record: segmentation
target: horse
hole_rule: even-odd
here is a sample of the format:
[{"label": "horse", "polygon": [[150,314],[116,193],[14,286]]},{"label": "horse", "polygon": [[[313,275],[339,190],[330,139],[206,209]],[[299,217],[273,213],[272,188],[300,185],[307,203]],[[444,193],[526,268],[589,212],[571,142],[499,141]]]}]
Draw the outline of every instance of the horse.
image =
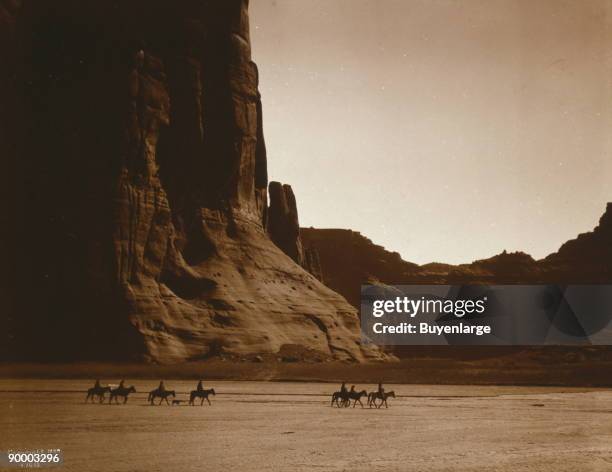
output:
[{"label": "horse", "polygon": [[379,397],[379,392],[377,391],[373,391],[368,394],[368,396],[367,405],[371,408],[374,403],[375,406],[374,400]]},{"label": "horse", "polygon": [[109,405],[114,398],[116,403],[118,403],[118,397],[122,397],[124,405],[127,402],[129,394],[137,392],[134,386],[126,387],[120,387],[110,390]]},{"label": "horse", "polygon": [[209,398],[211,394],[214,396],[216,395],[214,389],[206,389],[202,390],[193,390],[190,394],[189,405],[194,405],[194,402],[195,398],[201,398],[201,406],[203,405],[203,401],[205,400],[211,405]]},{"label": "horse", "polygon": [[[390,398],[396,398],[394,391],[385,392],[381,393],[377,391],[373,391],[368,396],[368,404],[371,408],[373,404],[376,408],[380,408],[384,404],[386,408],[388,408],[387,399]],[[380,399],[381,401],[379,405],[375,404],[377,399]]]},{"label": "horse", "polygon": [[169,396],[175,397],[176,395],[174,390],[161,390],[157,388],[149,392],[148,398],[147,402],[148,400],[153,406],[155,398],[159,397],[160,399],[159,406],[165,400],[168,405],[171,405],[168,401]]},{"label": "horse", "polygon": [[[338,391],[337,391],[332,394],[331,398],[331,402],[330,406],[334,406],[334,402],[339,408],[344,406],[348,406],[348,392]],[[341,400],[340,404],[339,400]]]},{"label": "horse", "polygon": [[110,393],[111,391],[111,387],[109,386],[103,387],[99,386],[101,387],[94,387],[90,388],[87,390],[87,394],[85,402],[87,402],[91,397],[91,402],[93,403],[95,397],[98,396],[99,398],[99,402],[102,403],[104,399],[105,395],[106,392]]},{"label": "horse", "polygon": [[356,391],[349,391],[348,394],[348,404],[344,405],[347,406],[350,404],[350,400],[354,400],[353,408],[355,408],[357,402],[359,402],[362,408],[364,407],[363,403],[361,401],[361,397],[368,396],[367,390],[363,390],[358,392]]}]

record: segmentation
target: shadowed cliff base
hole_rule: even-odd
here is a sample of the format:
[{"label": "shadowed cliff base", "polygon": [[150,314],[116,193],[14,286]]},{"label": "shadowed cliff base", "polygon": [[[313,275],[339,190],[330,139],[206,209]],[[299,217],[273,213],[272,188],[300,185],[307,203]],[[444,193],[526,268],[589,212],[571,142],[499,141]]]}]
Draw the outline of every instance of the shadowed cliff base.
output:
[{"label": "shadowed cliff base", "polygon": [[406,358],[396,362],[358,363],[336,362],[295,362],[276,356],[263,356],[256,361],[237,358],[223,360],[218,358],[197,362],[187,362],[173,365],[121,363],[73,363],[66,364],[0,363],[0,378],[81,378],[89,380],[93,378],[118,379],[200,379],[290,381],[322,381],[337,384],[340,379],[352,383],[377,383],[381,380],[387,383],[466,385],[539,385],[585,387],[612,387],[612,380],[608,374],[612,366],[612,350],[604,350],[592,347],[582,348],[567,348],[551,346],[546,348],[482,347],[460,347],[439,346],[403,354]]}]

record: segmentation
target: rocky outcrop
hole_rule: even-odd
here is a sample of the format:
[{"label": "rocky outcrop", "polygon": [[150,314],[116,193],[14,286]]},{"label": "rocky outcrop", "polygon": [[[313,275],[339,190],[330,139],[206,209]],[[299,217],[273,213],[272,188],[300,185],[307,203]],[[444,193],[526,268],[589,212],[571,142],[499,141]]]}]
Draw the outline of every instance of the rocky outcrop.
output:
[{"label": "rocky outcrop", "polygon": [[398,253],[388,251],[357,232],[351,230],[302,228],[300,234],[305,246],[309,247],[311,251],[317,251],[324,283],[346,297],[354,306],[358,307],[360,303],[360,286],[365,283],[376,281],[388,282],[406,280],[411,278],[418,270],[418,266],[402,260]]},{"label": "rocky outcrop", "polygon": [[612,279],[612,203],[608,203],[605,212],[600,219],[598,225],[593,231],[580,234],[577,238],[568,241],[562,245],[558,251],[545,258],[542,262],[548,272],[570,280],[577,278],[581,283],[609,283]]},{"label": "rocky outcrop", "polygon": [[284,185],[275,181],[269,183],[269,192],[270,204],[267,216],[267,230],[273,242],[286,254],[298,264],[304,265],[304,253],[300,236],[300,229],[298,216],[296,199],[292,189],[289,185]]},{"label": "rocky outcrop", "polygon": [[267,230],[270,237],[277,246],[294,261],[299,264],[307,271],[321,281],[323,280],[322,270],[318,250],[314,247],[304,246],[301,235],[300,230],[296,199],[292,189],[289,185],[274,182],[270,182],[269,186],[270,206],[267,213]]},{"label": "rocky outcrop", "polygon": [[295,200],[289,187],[271,191],[272,203],[267,209],[267,162],[257,68],[251,60],[247,0],[210,1],[120,2],[62,0],[44,2],[24,1],[15,25],[21,36],[16,69],[18,87],[12,90],[25,114],[21,127],[25,131],[20,151],[13,154],[16,181],[20,182],[14,235],[20,257],[15,294],[19,300],[19,324],[15,329],[22,351],[11,350],[20,357],[138,358],[163,362],[219,356],[244,358],[297,351],[303,358],[361,360],[382,358],[377,349],[361,343],[357,310],[297,264],[304,257],[297,243],[288,248],[291,259],[272,242],[265,229],[276,235],[299,233]]},{"label": "rocky outcrop", "polygon": [[318,279],[318,280],[323,281],[323,273],[320,258],[319,251],[314,247],[310,247],[308,246],[304,248],[304,258],[303,267],[310,273]]}]

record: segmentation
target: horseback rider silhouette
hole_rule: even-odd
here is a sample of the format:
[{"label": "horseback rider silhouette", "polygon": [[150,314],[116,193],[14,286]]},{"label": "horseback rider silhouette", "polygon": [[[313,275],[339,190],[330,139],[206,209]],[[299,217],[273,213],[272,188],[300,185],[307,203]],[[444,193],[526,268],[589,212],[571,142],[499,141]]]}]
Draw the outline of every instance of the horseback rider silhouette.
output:
[{"label": "horseback rider silhouette", "polygon": [[342,382],[342,384],[340,388],[341,395],[346,395],[347,391],[346,382]]},{"label": "horseback rider silhouette", "polygon": [[126,382],[122,379],[119,384],[119,388],[124,388],[124,382]]},{"label": "horseback rider silhouette", "polygon": [[382,385],[382,382],[379,382],[378,387],[378,392],[380,396],[380,398],[384,398],[384,389]]},{"label": "horseback rider silhouette", "polygon": [[165,381],[161,380],[159,386],[158,385],[158,390],[161,392],[165,392],[166,389],[165,388],[164,382]]},{"label": "horseback rider silhouette", "polygon": [[202,379],[201,381],[200,379],[197,385],[197,391],[200,392],[204,390],[203,385]]},{"label": "horseback rider silhouette", "polygon": [[100,389],[101,387],[100,380],[98,379],[95,380],[94,389]]}]

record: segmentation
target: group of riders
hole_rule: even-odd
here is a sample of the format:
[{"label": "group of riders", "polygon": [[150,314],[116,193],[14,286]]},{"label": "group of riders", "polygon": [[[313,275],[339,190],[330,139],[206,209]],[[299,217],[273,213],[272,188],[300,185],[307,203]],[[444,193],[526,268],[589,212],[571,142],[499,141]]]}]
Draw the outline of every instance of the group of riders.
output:
[{"label": "group of riders", "polygon": [[[358,402],[363,407],[363,403],[361,402],[361,398],[367,396],[367,406],[379,408],[384,404],[388,408],[387,399],[390,397],[395,398],[395,393],[392,391],[386,393],[381,381],[379,382],[377,390],[373,391],[368,394],[366,390],[358,391],[355,390],[355,385],[351,386],[350,390],[347,389],[346,382],[342,382],[340,390],[332,394],[331,402],[331,406],[335,405],[339,407],[349,407],[352,400],[354,408]],[[380,404],[377,404],[377,400],[380,400]]]},{"label": "group of riders", "polygon": [[[115,389],[108,386],[102,387],[99,379],[96,379],[93,387],[88,390],[86,401],[91,399],[92,403],[97,396],[102,403],[106,392],[110,393],[109,403],[114,399],[118,404],[118,397],[122,397],[125,404],[130,393],[136,392],[134,386],[126,387],[123,378]],[[160,403],[165,400],[167,404],[169,396],[175,397],[176,393],[172,390],[167,390],[162,379],[157,388],[151,391],[148,396],[148,400],[152,405],[155,398],[160,398]],[[214,389],[204,390],[203,380],[199,380],[196,389],[191,392],[189,403],[192,404],[195,398],[202,398],[202,403],[206,399],[210,405],[209,394],[215,395]],[[181,401],[173,400],[173,404],[179,404]]]},{"label": "group of riders", "polygon": [[[384,404],[388,408],[387,399],[390,397],[395,398],[394,391],[386,392],[381,382],[379,382],[377,390],[368,393],[364,390],[356,392],[354,384],[347,390],[346,382],[342,382],[340,389],[332,395],[331,405],[335,405],[339,407],[348,407],[353,400],[353,408],[358,402],[363,408],[362,397],[367,396],[367,406],[379,408]],[[125,381],[121,380],[117,388],[112,388],[108,386],[103,387],[98,378],[93,387],[88,390],[86,401],[91,399],[92,403],[97,396],[102,403],[107,392],[110,394],[109,404],[114,399],[117,404],[119,398],[123,398],[123,403],[126,403],[130,393],[137,392],[133,386],[125,387]],[[175,400],[176,394],[174,390],[167,390],[162,379],[157,388],[149,392],[148,401],[153,405],[156,398],[160,398],[159,405],[164,401],[169,404],[168,397],[173,397],[173,404],[180,404],[182,400]],[[214,389],[204,389],[203,381],[199,379],[196,389],[190,392],[189,404],[193,406],[195,398],[201,398],[201,406],[205,399],[210,404],[209,395],[215,395]],[[380,403],[376,402],[380,399]]]}]

